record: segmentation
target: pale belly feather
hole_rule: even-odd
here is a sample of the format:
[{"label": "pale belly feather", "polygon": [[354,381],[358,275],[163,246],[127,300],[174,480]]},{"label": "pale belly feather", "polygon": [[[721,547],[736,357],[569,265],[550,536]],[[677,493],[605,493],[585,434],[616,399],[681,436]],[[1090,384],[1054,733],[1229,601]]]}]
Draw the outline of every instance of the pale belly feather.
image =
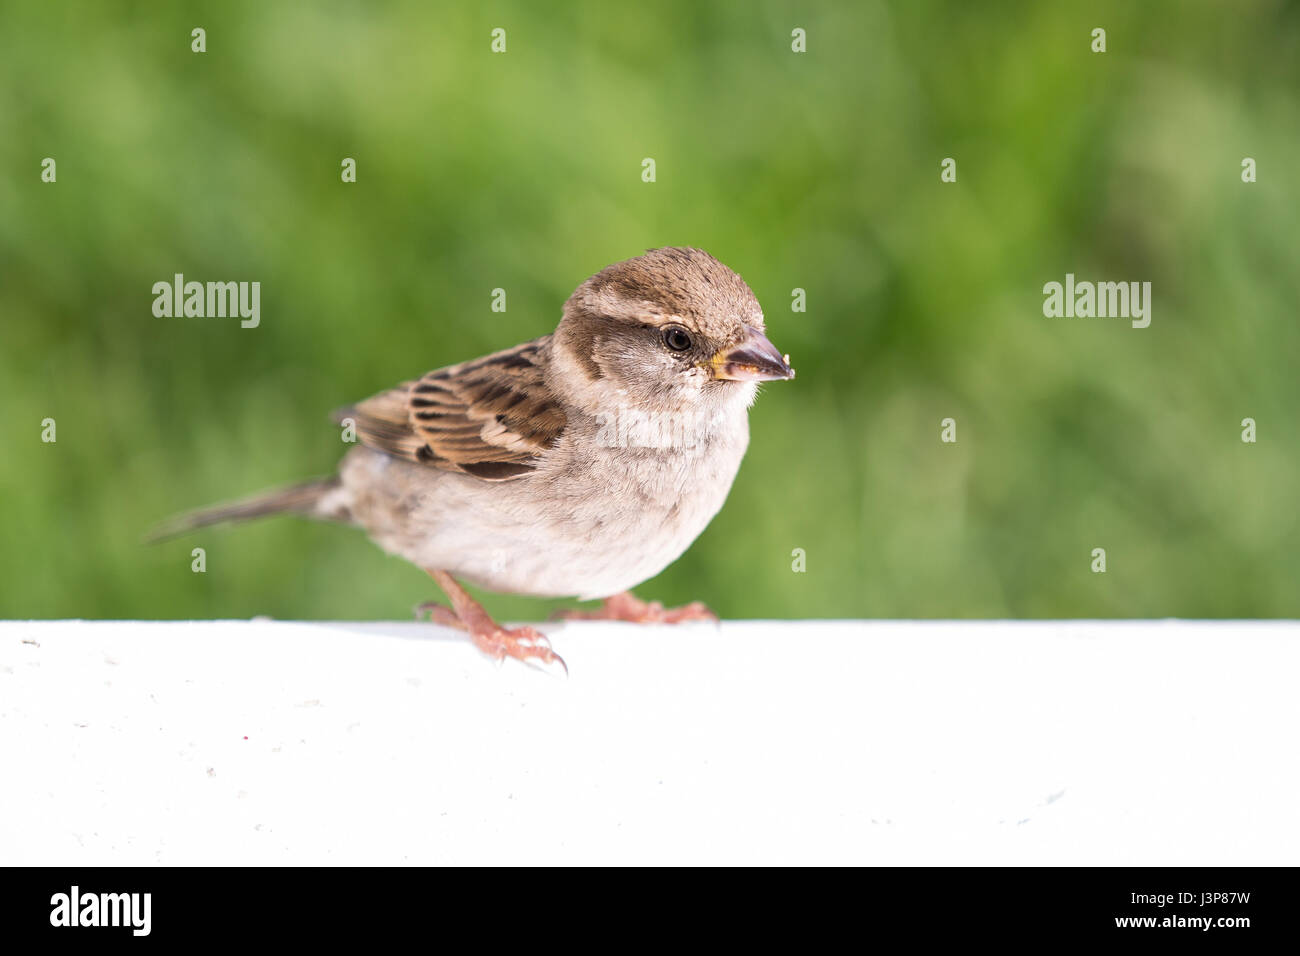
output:
[{"label": "pale belly feather", "polygon": [[569,444],[563,443],[536,474],[510,482],[493,483],[392,458],[364,447],[351,452],[340,468],[354,518],[381,547],[427,569],[442,569],[489,590],[547,597],[601,598],[632,588],[662,571],[695,540],[724,503],[747,445],[749,431],[744,423],[692,448],[595,448],[586,444],[581,467],[573,467]]}]

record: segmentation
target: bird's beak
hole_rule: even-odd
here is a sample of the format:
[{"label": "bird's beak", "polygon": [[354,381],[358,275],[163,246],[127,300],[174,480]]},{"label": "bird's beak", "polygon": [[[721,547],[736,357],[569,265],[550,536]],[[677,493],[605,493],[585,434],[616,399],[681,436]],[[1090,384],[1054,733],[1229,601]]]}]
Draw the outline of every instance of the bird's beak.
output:
[{"label": "bird's beak", "polygon": [[714,379],[744,381],[787,380],[795,377],[795,371],[790,367],[788,357],[779,352],[773,344],[759,331],[751,326],[746,326],[746,336],[740,343],[720,351],[713,356],[709,363]]}]

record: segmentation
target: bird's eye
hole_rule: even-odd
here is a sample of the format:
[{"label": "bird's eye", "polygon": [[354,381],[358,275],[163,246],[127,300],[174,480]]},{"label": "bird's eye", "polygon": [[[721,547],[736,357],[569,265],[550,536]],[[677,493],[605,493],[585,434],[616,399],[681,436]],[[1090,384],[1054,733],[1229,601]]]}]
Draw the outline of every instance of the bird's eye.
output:
[{"label": "bird's eye", "polygon": [[683,329],[679,327],[668,327],[663,334],[663,338],[666,345],[671,349],[679,352],[684,351],[690,348],[692,344],[691,336]]}]

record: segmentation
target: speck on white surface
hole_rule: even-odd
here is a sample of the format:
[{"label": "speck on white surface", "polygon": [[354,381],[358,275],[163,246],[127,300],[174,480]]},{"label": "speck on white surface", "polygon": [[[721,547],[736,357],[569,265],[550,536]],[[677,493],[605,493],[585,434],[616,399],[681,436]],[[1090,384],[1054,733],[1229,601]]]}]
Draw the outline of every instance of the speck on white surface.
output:
[{"label": "speck on white surface", "polygon": [[1294,865],[1300,857],[1296,731],[1300,724],[1300,624],[1223,622],[743,622],[656,628],[585,622],[545,627],[573,672],[568,680],[510,662],[498,668],[454,632],[423,623],[103,622],[0,622],[0,865],[47,865],[744,863]]}]

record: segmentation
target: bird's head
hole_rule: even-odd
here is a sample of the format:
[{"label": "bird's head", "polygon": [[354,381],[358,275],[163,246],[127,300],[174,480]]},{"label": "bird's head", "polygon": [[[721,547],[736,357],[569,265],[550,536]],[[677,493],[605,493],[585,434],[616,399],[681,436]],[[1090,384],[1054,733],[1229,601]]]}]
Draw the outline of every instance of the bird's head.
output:
[{"label": "bird's head", "polygon": [[569,299],[552,344],[557,366],[564,369],[562,383],[554,383],[577,405],[597,409],[623,404],[650,411],[724,414],[752,403],[760,381],[794,378],[789,362],[765,336],[762,311],[751,289],[738,274],[700,249],[665,247],[607,267],[581,284]]}]

